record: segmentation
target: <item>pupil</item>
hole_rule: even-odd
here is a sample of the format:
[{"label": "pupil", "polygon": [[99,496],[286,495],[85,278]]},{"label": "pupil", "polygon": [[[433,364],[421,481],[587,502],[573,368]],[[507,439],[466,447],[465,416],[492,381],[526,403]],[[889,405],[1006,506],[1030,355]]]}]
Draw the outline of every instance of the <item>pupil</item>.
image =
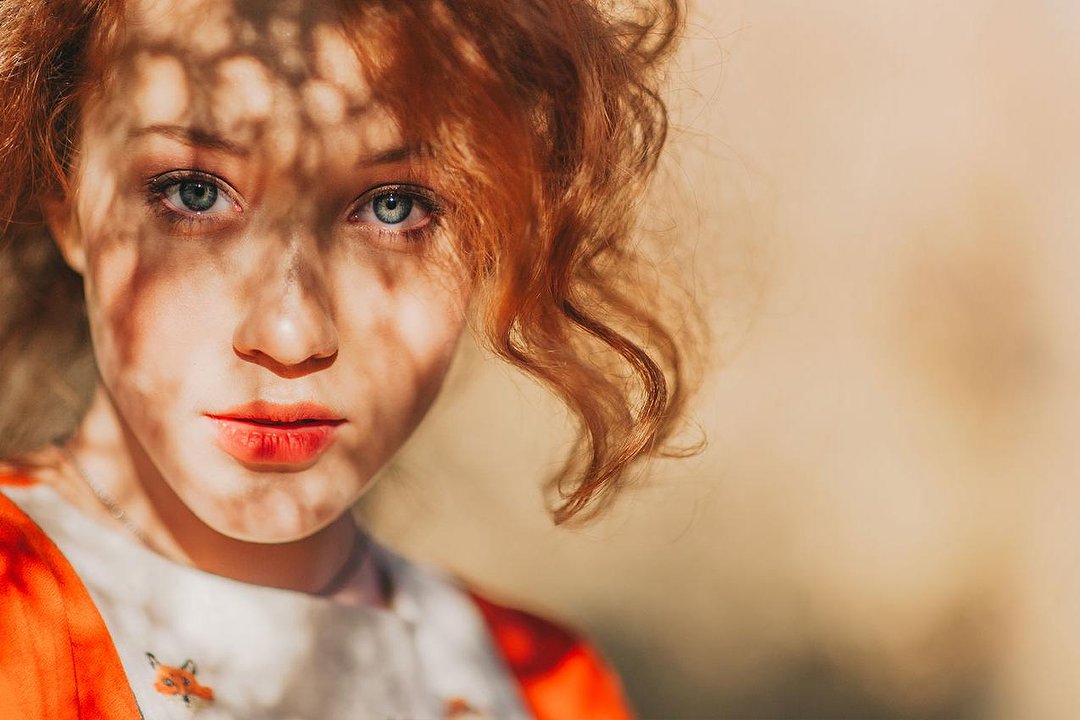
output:
[{"label": "pupil", "polygon": [[187,181],[179,183],[179,197],[184,206],[193,212],[203,212],[212,208],[216,201],[218,192],[217,187],[210,183],[195,181]]},{"label": "pupil", "polygon": [[413,199],[406,195],[387,194],[376,197],[373,203],[373,211],[378,220],[386,224],[398,224],[404,221],[411,213],[413,206]]}]

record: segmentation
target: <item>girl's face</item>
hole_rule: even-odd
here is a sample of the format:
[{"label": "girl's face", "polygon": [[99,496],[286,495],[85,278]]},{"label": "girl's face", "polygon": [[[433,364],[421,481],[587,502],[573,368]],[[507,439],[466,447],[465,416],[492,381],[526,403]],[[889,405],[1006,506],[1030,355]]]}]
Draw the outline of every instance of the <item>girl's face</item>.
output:
[{"label": "girl's face", "polygon": [[89,319],[101,379],[121,427],[135,440],[171,489],[204,523],[224,534],[249,541],[280,542],[308,536],[346,511],[421,420],[440,386],[462,327],[469,285],[453,260],[453,241],[436,168],[418,148],[402,144],[401,129],[372,98],[352,42],[341,29],[331,0],[274,3],[225,0],[129,1],[120,48],[107,64],[105,78],[82,109],[79,147],[70,197],[50,212],[50,225],[69,263],[84,276]]}]

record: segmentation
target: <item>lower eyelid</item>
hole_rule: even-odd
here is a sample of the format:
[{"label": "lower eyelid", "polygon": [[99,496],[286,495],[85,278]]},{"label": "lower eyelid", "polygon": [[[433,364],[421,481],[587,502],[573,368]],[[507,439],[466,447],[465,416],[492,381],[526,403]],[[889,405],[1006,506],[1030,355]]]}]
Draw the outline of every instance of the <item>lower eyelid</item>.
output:
[{"label": "lower eyelid", "polygon": [[426,227],[432,223],[433,219],[429,217],[424,217],[410,224],[403,222],[397,225],[387,225],[382,223],[377,220],[371,221],[360,219],[353,220],[352,224],[359,226],[365,231],[370,231],[391,234],[406,234]]},{"label": "lower eyelid", "polygon": [[169,228],[169,232],[181,235],[196,234],[206,232],[214,232],[229,227],[240,219],[240,212],[219,211],[203,213],[198,213],[174,207],[171,202],[162,195],[158,195],[149,199],[150,210],[157,218]]}]

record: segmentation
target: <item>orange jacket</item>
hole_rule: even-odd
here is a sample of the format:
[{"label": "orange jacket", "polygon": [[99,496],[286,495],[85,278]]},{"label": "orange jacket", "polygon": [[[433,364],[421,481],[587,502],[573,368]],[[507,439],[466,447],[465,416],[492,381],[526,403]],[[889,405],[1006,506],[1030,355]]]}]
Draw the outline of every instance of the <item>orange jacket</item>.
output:
[{"label": "orange jacket", "polygon": [[[0,492],[0,718],[44,720],[137,720],[141,715],[106,626],[83,583],[58,548],[32,520],[7,497]],[[617,680],[594,651],[581,640],[550,623],[519,611],[505,608],[473,595],[500,651],[520,685],[525,702],[539,720],[623,720],[631,717]],[[0,485],[27,483],[20,478],[0,477]]]}]

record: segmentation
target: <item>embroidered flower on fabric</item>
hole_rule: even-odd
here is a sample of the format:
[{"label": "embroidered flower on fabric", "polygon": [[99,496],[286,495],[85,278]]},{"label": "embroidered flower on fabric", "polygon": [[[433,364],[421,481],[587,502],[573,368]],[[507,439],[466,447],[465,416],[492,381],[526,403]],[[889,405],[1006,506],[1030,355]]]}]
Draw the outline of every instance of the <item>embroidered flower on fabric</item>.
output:
[{"label": "embroidered flower on fabric", "polygon": [[196,678],[197,671],[196,664],[188,658],[181,666],[176,667],[160,663],[152,653],[146,652],[151,666],[156,672],[154,688],[157,692],[166,695],[174,695],[180,697],[186,705],[190,705],[192,698],[198,698],[211,703],[214,698],[214,693],[212,689],[199,683]]}]

